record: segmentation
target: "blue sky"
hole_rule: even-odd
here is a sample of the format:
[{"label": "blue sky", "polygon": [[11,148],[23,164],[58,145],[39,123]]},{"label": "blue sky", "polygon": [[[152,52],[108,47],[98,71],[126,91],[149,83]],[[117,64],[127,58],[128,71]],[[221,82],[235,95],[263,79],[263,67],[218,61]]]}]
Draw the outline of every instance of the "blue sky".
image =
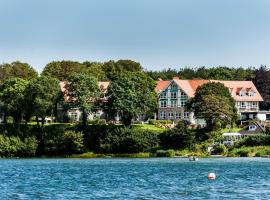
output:
[{"label": "blue sky", "polygon": [[132,59],[140,62],[144,68],[157,70],[170,67],[175,68],[190,66],[208,66],[225,65],[230,67],[237,66],[257,66],[261,64],[270,65],[270,0],[264,0],[138,0],[22,0],[0,0],[0,7],[0,62],[10,62],[16,60],[28,62],[40,72],[45,64],[53,60],[61,60],[65,59],[81,61],[87,60],[94,61],[102,61],[122,59]]}]

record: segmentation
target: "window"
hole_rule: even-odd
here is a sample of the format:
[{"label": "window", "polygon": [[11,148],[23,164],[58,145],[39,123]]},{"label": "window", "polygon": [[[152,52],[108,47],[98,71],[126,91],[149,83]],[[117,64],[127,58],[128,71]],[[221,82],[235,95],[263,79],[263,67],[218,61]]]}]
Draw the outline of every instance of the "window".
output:
[{"label": "window", "polygon": [[184,107],[186,105],[187,101],[185,100],[181,100],[181,107]]},{"label": "window", "polygon": [[181,100],[187,100],[188,99],[187,95],[183,92],[181,92]]},{"label": "window", "polygon": [[248,93],[248,96],[252,97],[256,95],[255,94],[251,89]]},{"label": "window", "polygon": [[167,98],[167,92],[162,92],[160,95],[161,100],[162,99]]},{"label": "window", "polygon": [[171,98],[177,98],[177,92],[171,92]]},{"label": "window", "polygon": [[240,107],[242,108],[246,108],[246,102],[241,102]]},{"label": "window", "polygon": [[182,117],[180,112],[177,112],[175,113],[176,119],[181,119]]},{"label": "window", "polygon": [[76,112],[70,112],[70,117],[71,121],[78,121],[79,120],[78,117],[78,113]]},{"label": "window", "polygon": [[257,104],[258,106],[257,102],[250,102],[251,105],[249,106],[252,108],[257,108]]},{"label": "window", "polygon": [[178,88],[176,84],[172,84],[171,87],[172,90],[177,90]]},{"label": "window", "polygon": [[242,97],[245,96],[245,93],[242,89],[240,92],[240,96]]},{"label": "window", "polygon": [[177,107],[177,100],[171,100],[171,107]]},{"label": "window", "polygon": [[167,107],[167,101],[162,100],[161,102],[160,100],[160,107],[164,108]]},{"label": "window", "polygon": [[187,118],[189,118],[189,112],[184,112],[184,116],[185,120]]},{"label": "window", "polygon": [[160,112],[160,119],[165,119],[166,115],[165,116],[165,112]]},{"label": "window", "polygon": [[174,113],[173,112],[169,112],[168,117],[169,115],[169,119],[173,119],[174,117]]}]

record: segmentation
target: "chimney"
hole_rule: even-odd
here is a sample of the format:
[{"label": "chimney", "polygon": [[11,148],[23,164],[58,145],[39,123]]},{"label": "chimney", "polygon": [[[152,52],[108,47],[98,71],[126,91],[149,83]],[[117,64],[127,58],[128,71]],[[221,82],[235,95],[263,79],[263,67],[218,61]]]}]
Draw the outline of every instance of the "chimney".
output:
[{"label": "chimney", "polygon": [[174,80],[180,80],[179,77],[173,77]]},{"label": "chimney", "polygon": [[158,81],[164,81],[160,78],[158,78]]}]

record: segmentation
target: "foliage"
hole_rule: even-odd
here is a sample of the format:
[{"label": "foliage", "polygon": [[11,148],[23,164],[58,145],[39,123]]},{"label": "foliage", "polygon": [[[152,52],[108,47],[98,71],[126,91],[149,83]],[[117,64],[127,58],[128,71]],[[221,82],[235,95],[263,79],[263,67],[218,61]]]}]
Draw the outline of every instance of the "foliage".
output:
[{"label": "foliage", "polygon": [[213,148],[212,154],[213,153],[214,154],[218,154],[225,155],[227,153],[227,149],[225,145],[221,144],[216,146]]},{"label": "foliage", "polygon": [[264,101],[260,103],[260,109],[267,110],[269,110],[270,108],[270,70],[266,66],[262,66],[258,69],[254,69],[255,76],[253,80],[256,87],[262,96],[264,100]]},{"label": "foliage", "polygon": [[169,68],[161,71],[147,71],[146,73],[150,76],[155,80],[159,78],[163,79],[164,80],[169,80],[173,78],[174,77],[181,77],[181,79],[201,79],[222,80],[249,80],[254,77],[254,73],[252,69],[250,68],[241,68],[243,67],[235,68],[231,68],[223,66],[219,66],[215,67],[205,67],[193,68],[189,67],[181,68],[178,70]]},{"label": "foliage", "polygon": [[266,125],[265,134],[270,135],[270,123],[269,123]]},{"label": "foliage", "polygon": [[0,134],[0,156],[5,157],[24,156],[22,157],[30,156],[34,156],[37,148],[37,141],[34,137],[26,138],[25,138],[23,142],[19,137],[13,136],[8,137],[8,136]]},{"label": "foliage", "polygon": [[47,64],[43,70],[42,74],[41,75],[45,76],[49,76],[57,79],[61,81],[69,80],[68,79],[69,77],[77,73],[82,73],[86,72],[86,66],[78,62],[72,61],[66,61],[62,60],[64,61],[54,61]]},{"label": "foliage", "polygon": [[167,150],[157,150],[156,153],[156,157],[175,157],[175,151],[171,149]]},{"label": "foliage", "polygon": [[87,114],[92,111],[94,110],[94,105],[97,100],[100,96],[100,89],[98,84],[97,79],[91,76],[83,74],[75,74],[70,77],[68,82],[65,87],[68,92],[69,102],[68,102],[71,108],[79,108],[82,112],[82,121],[84,126],[86,126],[87,118]]},{"label": "foliage", "polygon": [[105,136],[106,137],[100,138],[100,147],[102,152],[117,153],[132,153],[147,152],[151,150],[153,148],[158,146],[158,138],[157,134],[151,131],[147,130],[139,130],[135,129],[123,128],[119,127],[119,128],[112,129],[108,129]]},{"label": "foliage", "polygon": [[194,141],[194,136],[191,131],[188,131],[187,126],[184,121],[179,121],[176,127],[176,128],[170,129],[166,131],[165,131],[159,135],[162,148],[169,149],[181,149],[190,147]]},{"label": "foliage", "polygon": [[172,124],[172,120],[158,120],[150,119],[149,122],[149,124],[159,126],[161,125]]},{"label": "foliage", "polygon": [[69,131],[65,131],[63,135],[62,141],[61,148],[63,148],[63,152],[66,154],[70,154],[77,153],[81,152],[83,149],[83,134],[81,132]]},{"label": "foliage", "polygon": [[106,77],[110,80],[115,81],[113,80],[117,79],[127,72],[142,72],[142,68],[140,64],[140,63],[130,60],[119,60],[116,62],[111,60],[105,63],[104,64],[103,69],[106,74]]},{"label": "foliage", "polygon": [[25,99],[25,91],[28,84],[28,81],[24,80],[20,78],[13,78],[7,80],[2,84],[0,86],[0,101],[3,103],[2,108],[5,113],[5,115],[10,116],[12,116],[15,124],[19,124],[21,121],[24,110],[22,103]]},{"label": "foliage", "polygon": [[194,98],[191,99],[188,106],[190,110],[194,110],[194,115],[198,118],[202,118],[206,120],[207,126],[210,130],[220,129],[221,124],[231,123],[235,121],[237,117],[237,112],[235,106],[235,102],[230,93],[228,89],[221,83],[211,82],[212,83],[207,83],[197,88]]},{"label": "foliage", "polygon": [[270,135],[255,135],[257,136],[252,136],[246,137],[238,142],[238,143],[235,144],[236,147],[247,146],[259,146],[270,145]]},{"label": "foliage", "polygon": [[108,88],[107,94],[108,100],[106,104],[104,109],[110,116],[115,117],[118,113],[120,116],[122,121],[125,126],[130,126],[132,120],[140,114],[146,114],[155,112],[157,105],[157,97],[155,91],[154,91],[156,83],[150,78],[144,74],[140,72],[127,72],[112,82]]},{"label": "foliage", "polygon": [[37,78],[38,74],[28,63],[23,63],[19,61],[15,61],[10,64],[7,63],[3,64],[0,65],[0,83],[5,81],[9,79],[16,78],[20,78],[25,80],[29,80]]},{"label": "foliage", "polygon": [[44,122],[44,118],[47,116],[52,116],[58,98],[61,93],[58,80],[52,77],[40,76],[35,80],[29,83],[25,91],[24,107],[26,111],[25,114],[25,118],[26,116],[28,122],[32,115],[34,115],[38,118],[42,118],[43,124]]}]

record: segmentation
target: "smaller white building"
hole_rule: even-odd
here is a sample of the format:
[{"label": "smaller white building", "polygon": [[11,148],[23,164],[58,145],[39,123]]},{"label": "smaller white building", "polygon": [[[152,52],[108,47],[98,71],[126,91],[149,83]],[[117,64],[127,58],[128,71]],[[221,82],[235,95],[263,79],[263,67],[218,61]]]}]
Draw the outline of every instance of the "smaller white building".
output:
[{"label": "smaller white building", "polygon": [[261,121],[270,121],[270,111],[259,111],[257,114],[257,119]]}]

